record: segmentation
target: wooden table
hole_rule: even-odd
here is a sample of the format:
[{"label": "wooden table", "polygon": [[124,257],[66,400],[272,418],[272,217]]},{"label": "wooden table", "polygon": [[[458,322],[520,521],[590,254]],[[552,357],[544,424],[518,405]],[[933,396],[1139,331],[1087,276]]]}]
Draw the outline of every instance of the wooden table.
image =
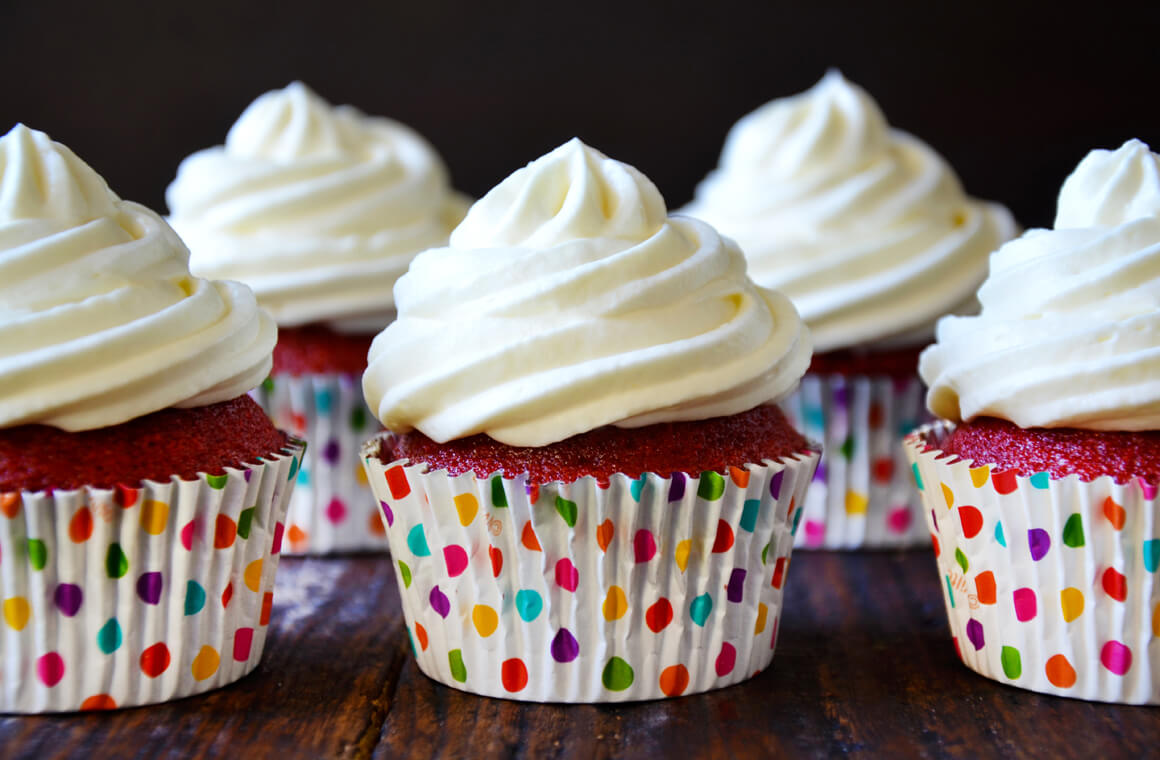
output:
[{"label": "wooden table", "polygon": [[957,661],[949,638],[933,558],[924,551],[907,553],[796,553],[787,587],[786,613],[773,666],[751,681],[723,690],[671,700],[610,706],[538,705],[475,697],[438,685],[421,674],[411,659],[394,579],[381,558],[357,557],[333,560],[283,558],[279,572],[273,618],[263,662],[253,674],[227,689],[173,703],[110,713],[0,719],[0,755],[13,758],[100,757],[362,758],[565,757],[717,758],[722,757],[827,757],[846,753],[879,757],[1154,757],[1160,754],[1160,708],[1103,705],[1050,697],[1002,686],[972,673]]}]

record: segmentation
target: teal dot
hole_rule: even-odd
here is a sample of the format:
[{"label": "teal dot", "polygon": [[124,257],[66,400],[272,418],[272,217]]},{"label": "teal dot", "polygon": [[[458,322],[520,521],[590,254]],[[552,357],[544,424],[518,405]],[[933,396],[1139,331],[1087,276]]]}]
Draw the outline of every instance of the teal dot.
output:
[{"label": "teal dot", "polygon": [[315,396],[315,404],[317,412],[322,415],[329,414],[332,406],[332,392],[327,388],[321,388],[316,391]]},{"label": "teal dot", "polygon": [[110,654],[117,650],[122,644],[123,638],[121,627],[115,618],[110,618],[99,630],[97,634],[97,644],[100,650],[106,654]]},{"label": "teal dot", "polygon": [[794,522],[791,531],[791,536],[796,536],[798,529],[803,517],[804,513],[804,508],[796,510],[798,511],[795,513]]},{"label": "teal dot", "polygon": [[944,577],[947,589],[947,598],[949,602],[952,609],[956,606],[954,601],[955,597],[953,587],[951,583],[949,575],[944,575]]},{"label": "teal dot", "polygon": [[923,482],[918,469],[917,463],[912,463],[911,467],[912,471],[918,490],[925,490]]},{"label": "teal dot", "polygon": [[461,683],[465,682],[467,678],[467,671],[462,656],[462,651],[458,649],[448,651],[448,658],[452,677],[457,681]]},{"label": "teal dot", "polygon": [[608,661],[602,673],[602,681],[606,689],[613,691],[622,691],[630,687],[634,680],[634,671],[627,661],[614,655]]},{"label": "teal dot", "polygon": [[204,608],[207,599],[207,595],[203,587],[195,581],[191,580],[187,582],[186,593],[184,603],[184,614],[188,616],[196,614]]},{"label": "teal dot", "polygon": [[1085,534],[1083,528],[1082,519],[1080,513],[1074,513],[1068,517],[1064,526],[1062,539],[1065,545],[1072,548],[1078,548],[1085,546]]},{"label": "teal dot", "polygon": [[34,570],[43,570],[47,563],[47,549],[45,544],[42,539],[29,538],[27,541],[27,549],[30,564]]},{"label": "teal dot", "polygon": [[825,417],[824,410],[819,406],[810,404],[803,407],[803,422],[806,426],[818,429],[825,429]]},{"label": "teal dot", "polygon": [[1001,521],[996,523],[994,534],[995,539],[1001,546],[1006,547],[1007,545]]},{"label": "teal dot", "polygon": [[710,594],[704,593],[693,600],[690,606],[690,616],[695,624],[703,627],[707,620],[712,609],[713,604]]},{"label": "teal dot", "polygon": [[299,461],[297,457],[292,457],[292,460],[288,475],[287,480],[293,480],[298,472]]},{"label": "teal dot", "polygon": [[417,524],[409,532],[407,538],[407,544],[412,553],[418,557],[425,557],[431,555],[427,540],[424,533],[422,524]]},{"label": "teal dot", "polygon": [[1044,490],[1049,487],[1050,477],[1049,473],[1045,472],[1040,472],[1032,475],[1029,479],[1030,484],[1037,489]]},{"label": "teal dot", "polygon": [[251,507],[243,510],[240,514],[237,525],[237,535],[243,539],[248,539],[251,533],[254,515],[256,511],[256,507]]},{"label": "teal dot", "polygon": [[407,632],[409,644],[412,651],[413,656],[418,657],[418,652],[415,646],[414,640],[412,636],[410,628],[405,628]]},{"label": "teal dot", "polygon": [[745,500],[743,507],[743,512],[739,522],[739,526],[748,532],[754,532],[760,507],[760,500],[756,499]]},{"label": "teal dot", "polygon": [[697,496],[707,501],[715,501],[721,498],[723,494],[725,486],[724,478],[718,473],[711,471],[702,472],[699,482]]},{"label": "teal dot", "polygon": [[300,486],[309,486],[310,482],[310,475],[308,470],[304,467],[303,467],[297,471],[297,484]]},{"label": "teal dot", "polygon": [[1016,648],[1008,646],[1003,646],[1001,650],[1001,663],[1004,673],[1009,680],[1016,680],[1021,676],[1022,670],[1020,653]]},{"label": "teal dot", "polygon": [[569,527],[575,527],[578,515],[578,508],[576,503],[557,495],[555,501],[555,509]]},{"label": "teal dot", "polygon": [[1143,541],[1143,559],[1145,567],[1148,572],[1156,572],[1160,565],[1160,540],[1156,539]]},{"label": "teal dot", "polygon": [[630,492],[634,501],[639,502],[645,485],[647,481],[647,473],[642,473],[639,478],[635,479],[630,485]]},{"label": "teal dot", "polygon": [[543,600],[539,593],[533,590],[527,589],[518,591],[515,598],[515,606],[521,618],[527,622],[531,622],[536,619],[542,610],[543,606]]}]

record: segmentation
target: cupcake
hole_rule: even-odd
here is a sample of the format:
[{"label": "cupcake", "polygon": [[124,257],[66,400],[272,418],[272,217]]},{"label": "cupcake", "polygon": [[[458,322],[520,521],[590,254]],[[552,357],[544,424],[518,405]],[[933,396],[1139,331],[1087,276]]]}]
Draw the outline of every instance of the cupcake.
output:
[{"label": "cupcake", "polygon": [[649,699],[704,691],[745,680],[769,665],[775,644],[793,529],[818,455],[773,403],[793,390],[810,359],[810,339],[788,298],[753,285],[739,250],[700,221],[668,217],[662,196],[642,173],[573,140],[512,174],[473,206],[446,246],[421,253],[395,287],[400,317],[373,341],[363,384],[368,403],[388,430],[362,450],[389,537],[408,630],[420,668],[433,679],[468,692],[531,701],[589,702]]},{"label": "cupcake", "polygon": [[376,428],[357,387],[372,337],[394,317],[392,285],[418,251],[442,244],[465,211],[467,203],[450,189],[447,171],[434,149],[416,133],[394,120],[367,116],[349,106],[333,107],[297,81],[282,90],[267,92],[252,103],[228,132],[225,145],[203,150],[185,159],[166,194],[173,226],[190,247],[192,271],[200,276],[235,279],[249,285],[280,327],[272,374],[254,395],[277,424],[315,443],[298,474],[299,486],[291,500],[287,552],[316,554],[386,549],[386,541],[356,450]]},{"label": "cupcake", "polygon": [[978,292],[983,311],[976,317],[946,317],[938,323],[937,342],[921,355],[920,372],[930,387],[927,403],[941,420],[908,437],[906,445],[934,539],[952,633],[959,656],[968,667],[1000,682],[1045,693],[1109,702],[1160,704],[1160,504],[1155,496],[1160,479],[1160,157],[1134,139],[1115,151],[1095,150],[1084,158],[1062,186],[1053,230],[1032,229],[992,254],[990,275]]},{"label": "cupcake", "polygon": [[824,451],[797,540],[800,547],[839,549],[919,546],[927,541],[897,438],[923,421],[923,390],[915,371],[919,352],[930,340],[937,317],[970,308],[986,269],[988,254],[1014,233],[1013,219],[1005,208],[966,197],[952,168],[926,144],[889,126],[878,105],[862,90],[833,70],[808,92],[768,103],[740,120],[728,133],[719,166],[698,186],[693,203],[682,211],[705,220],[736,241],[748,259],[751,277],[760,285],[782,291],[792,299],[813,334],[816,354],[798,392],[785,402],[786,412],[811,437],[823,442]]},{"label": "cupcake", "polygon": [[0,556],[0,612],[0,711],[25,713],[105,709],[165,701],[222,686],[250,672],[259,662],[269,618],[284,515],[303,444],[278,431],[246,393],[268,374],[277,328],[244,285],[190,276],[187,249],[161,218],[142,206],[120,200],[90,167],[44,134],[18,125],[0,140]]}]

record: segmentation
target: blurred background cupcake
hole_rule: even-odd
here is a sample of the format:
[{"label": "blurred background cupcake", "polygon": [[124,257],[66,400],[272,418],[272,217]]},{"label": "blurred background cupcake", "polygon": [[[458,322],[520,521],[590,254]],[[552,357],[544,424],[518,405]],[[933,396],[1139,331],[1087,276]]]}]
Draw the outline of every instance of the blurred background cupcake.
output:
[{"label": "blurred background cupcake", "polygon": [[963,663],[989,678],[1036,691],[1099,701],[1160,704],[1160,504],[1156,497],[1160,479],[1160,157],[1134,139],[1115,151],[1093,150],[1062,185],[1054,229],[1033,229],[1000,248],[992,258],[990,275],[978,292],[983,311],[976,317],[946,317],[938,323],[937,342],[923,353],[919,371],[930,386],[929,409],[944,420],[909,436],[906,445],[935,539],[952,634]]},{"label": "blurred background cupcake", "polygon": [[230,129],[224,145],[196,152],[184,160],[166,194],[171,223],[191,248],[191,269],[200,275],[236,279],[249,285],[280,327],[272,374],[255,395],[277,423],[315,443],[299,473],[299,486],[290,505],[289,553],[321,553],[385,549],[386,543],[356,450],[377,427],[364,406],[358,384],[372,337],[394,317],[392,285],[418,251],[443,243],[466,209],[466,200],[450,188],[447,170],[435,150],[415,132],[396,121],[366,115],[349,106],[332,107],[298,81],[257,98]]},{"label": "blurred background cupcake", "polygon": [[247,394],[269,371],[277,327],[244,285],[191,277],[186,248],[157,213],[118,198],[89,166],[47,135],[18,125],[0,140],[0,542],[2,603],[0,712],[33,712],[105,709],[170,700],[230,683],[254,669],[263,650],[287,502],[303,447],[276,429]]},{"label": "blurred background cupcake", "polygon": [[797,540],[800,546],[819,548],[917,546],[928,541],[897,439],[923,420],[921,385],[916,373],[918,353],[930,340],[937,318],[949,312],[973,309],[975,291],[985,275],[988,254],[1015,232],[1013,219],[1005,207],[968,198],[950,166],[924,142],[890,127],[875,101],[833,70],[809,91],[770,102],[743,118],[729,131],[718,167],[698,187],[694,201],[680,212],[704,219],[735,240],[748,259],[750,276],[761,285],[783,291],[792,299],[814,335],[815,357],[799,391],[784,404],[789,415],[810,437],[823,441],[823,455]]},{"label": "blurred background cupcake", "polygon": [[421,670],[441,683],[480,694],[535,701],[596,702],[679,696],[737,683],[767,667],[773,655],[793,531],[818,455],[774,404],[795,387],[810,359],[809,335],[787,297],[753,285],[738,249],[701,221],[668,217],[660,192],[644,175],[574,139],[509,176],[473,206],[446,246],[421,253],[395,287],[400,317],[374,340],[363,384],[369,404],[390,431],[369,442],[363,451],[389,534],[406,621]]}]

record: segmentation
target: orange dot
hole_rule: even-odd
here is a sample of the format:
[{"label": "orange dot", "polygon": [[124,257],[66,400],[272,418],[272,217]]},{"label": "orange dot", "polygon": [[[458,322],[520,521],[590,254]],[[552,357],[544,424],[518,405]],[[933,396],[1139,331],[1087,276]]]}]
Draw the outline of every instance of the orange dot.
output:
[{"label": "orange dot", "polygon": [[269,622],[271,614],[273,598],[273,592],[266,592],[263,597],[260,615],[260,625],[267,625]]},{"label": "orange dot", "polygon": [[368,525],[369,531],[371,535],[381,536],[385,535],[385,529],[383,525],[382,518],[376,513],[372,512],[369,516]]},{"label": "orange dot", "polygon": [[215,548],[221,549],[231,547],[235,541],[237,530],[237,525],[232,519],[225,515],[218,515],[215,526],[215,535],[214,542]]},{"label": "orange dot", "polygon": [[291,546],[296,548],[307,542],[308,538],[308,534],[298,525],[292,524],[287,532],[287,537],[291,544]]},{"label": "orange dot", "polygon": [[0,493],[0,512],[10,519],[14,519],[19,512],[21,504],[21,495],[16,492]]},{"label": "orange dot", "polygon": [[503,662],[501,668],[501,677],[504,688],[510,692],[518,692],[527,686],[528,680],[528,672],[524,663],[519,658],[512,658]]},{"label": "orange dot", "polygon": [[740,488],[746,488],[749,482],[750,474],[748,470],[739,467],[729,466],[729,473],[732,481]]},{"label": "orange dot", "polygon": [[1160,638],[1160,602],[1154,608],[1152,619],[1152,627],[1153,635]]},{"label": "orange dot", "polygon": [[112,710],[118,708],[115,700],[109,694],[97,694],[84,699],[79,710],[83,711]]},{"label": "orange dot", "polygon": [[666,696],[673,697],[681,695],[689,685],[689,672],[685,666],[681,664],[665,668],[662,672],[659,679],[659,685],[661,690]]},{"label": "orange dot", "polygon": [[1070,688],[1076,683],[1077,677],[1075,670],[1064,655],[1058,654],[1048,658],[1045,669],[1046,675],[1049,681],[1058,688]]},{"label": "orange dot", "polygon": [[1103,513],[1108,520],[1116,530],[1122,530],[1126,521],[1126,510],[1114,501],[1111,497],[1107,497],[1104,501],[1103,506]]},{"label": "orange dot", "polygon": [[522,532],[521,541],[524,547],[532,551],[542,551],[538,538],[532,526],[530,521],[525,523]]},{"label": "orange dot", "polygon": [[424,627],[420,623],[415,623],[415,632],[422,651],[426,651],[428,644],[428,636]]},{"label": "orange dot", "polygon": [[994,575],[992,571],[985,571],[976,575],[975,582],[978,601],[983,604],[991,605],[996,603],[997,598],[996,583]]},{"label": "orange dot", "polygon": [[87,506],[83,506],[76,511],[69,523],[68,530],[70,539],[75,543],[82,543],[86,541],[91,537],[93,530],[93,519],[91,510]]}]

